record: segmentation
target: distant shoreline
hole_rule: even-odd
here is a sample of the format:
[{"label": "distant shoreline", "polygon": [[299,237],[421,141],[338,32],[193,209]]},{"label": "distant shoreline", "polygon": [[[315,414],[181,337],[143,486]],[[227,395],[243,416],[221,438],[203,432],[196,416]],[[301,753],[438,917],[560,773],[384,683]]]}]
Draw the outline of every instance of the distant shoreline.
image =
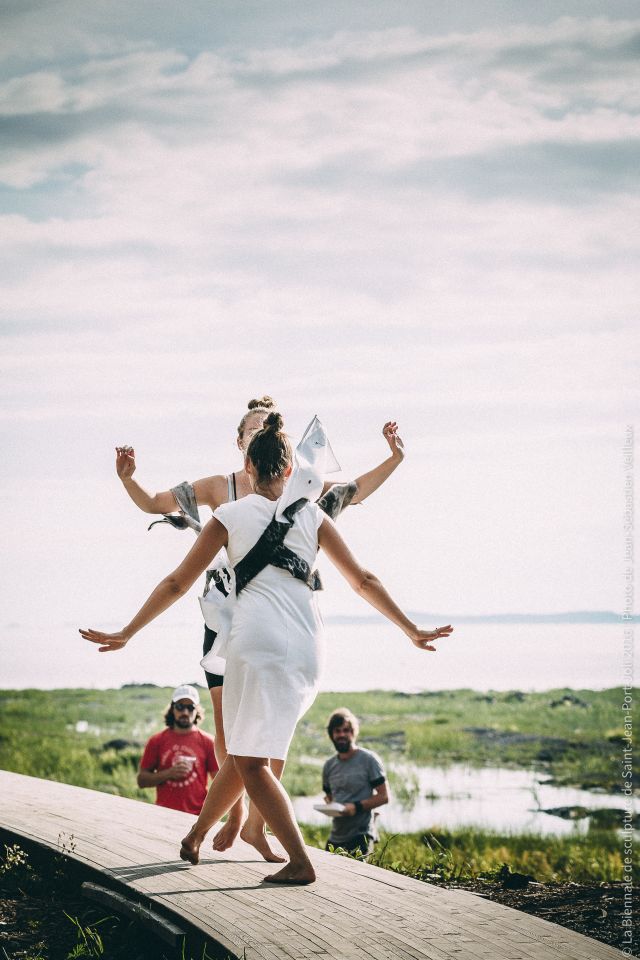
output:
[{"label": "distant shoreline", "polygon": [[[417,661],[410,645],[402,643],[390,624],[374,612],[325,611],[326,643],[326,666],[320,688],[347,693],[384,688],[406,693],[447,688],[470,689],[480,692],[500,690],[541,691],[550,689],[599,690],[621,686],[624,632],[631,625],[609,610],[577,610],[558,613],[469,613],[465,614],[411,613],[412,619],[425,626],[452,623],[456,630],[453,642],[441,645],[442,658]],[[154,627],[154,648],[149,660],[142,647],[134,658],[108,659],[104,671],[101,657],[91,657],[83,650],[75,657],[76,624],[53,625],[44,635],[41,627],[17,625],[0,637],[0,659],[4,660],[0,685],[12,689],[119,689],[121,684],[132,682],[170,685],[178,674],[180,681],[200,679],[198,664],[200,650],[196,620],[181,620]],[[33,660],[47,667],[33,674]],[[463,657],[455,656],[458,649],[467,651]]]},{"label": "distant shoreline", "polygon": [[[409,611],[409,615],[419,621],[449,622],[454,623],[522,623],[567,624],[596,623],[617,624],[622,622],[622,615],[609,611],[572,611],[561,613],[511,613],[478,615]],[[380,618],[373,615],[356,616],[340,615],[329,615],[324,618],[326,624],[363,624],[379,622]],[[634,622],[635,618],[628,618],[623,622]]]}]

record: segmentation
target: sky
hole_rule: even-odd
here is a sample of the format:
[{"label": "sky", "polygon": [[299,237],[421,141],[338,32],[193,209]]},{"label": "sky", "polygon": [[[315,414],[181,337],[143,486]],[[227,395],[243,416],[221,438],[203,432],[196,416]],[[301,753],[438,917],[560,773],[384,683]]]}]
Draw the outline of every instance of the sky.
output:
[{"label": "sky", "polygon": [[[241,467],[234,432],[250,397],[275,396],[294,440],[315,413],[323,420],[347,478],[384,459],[383,423],[395,418],[406,445],[406,460],[380,492],[344,517],[340,526],[356,554],[407,608],[453,615],[623,608],[624,433],[637,412],[640,85],[638,5],[624,2],[391,2],[130,2],[4,0],[0,37],[0,201],[2,378],[3,620],[15,644],[22,624],[120,626],[190,546],[190,535],[148,526],[114,477],[114,445],[135,445],[140,483],[152,490]],[[327,570],[326,614],[368,613],[362,602]]]}]

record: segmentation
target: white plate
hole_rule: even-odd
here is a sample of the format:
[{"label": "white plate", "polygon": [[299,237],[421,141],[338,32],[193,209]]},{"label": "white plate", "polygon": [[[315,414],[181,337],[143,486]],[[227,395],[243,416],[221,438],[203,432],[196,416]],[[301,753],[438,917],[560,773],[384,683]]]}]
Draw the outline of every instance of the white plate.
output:
[{"label": "white plate", "polygon": [[313,808],[317,811],[322,813],[330,817],[335,817],[344,811],[345,807],[343,804],[335,802],[334,803],[322,804],[315,804]]}]

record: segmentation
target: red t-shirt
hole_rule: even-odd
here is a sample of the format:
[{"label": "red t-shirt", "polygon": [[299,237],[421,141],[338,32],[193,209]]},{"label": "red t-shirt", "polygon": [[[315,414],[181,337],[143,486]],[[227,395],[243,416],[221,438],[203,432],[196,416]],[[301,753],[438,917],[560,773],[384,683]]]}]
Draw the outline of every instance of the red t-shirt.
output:
[{"label": "red t-shirt", "polygon": [[218,769],[214,751],[214,740],[210,735],[202,731],[195,729],[185,734],[179,734],[169,728],[149,738],[140,763],[140,768],[154,772],[171,768],[177,763],[179,757],[194,757],[193,768],[186,778],[179,780],[167,780],[156,787],[157,794],[156,804],[198,815],[207,793],[208,783],[208,774],[213,775]]}]

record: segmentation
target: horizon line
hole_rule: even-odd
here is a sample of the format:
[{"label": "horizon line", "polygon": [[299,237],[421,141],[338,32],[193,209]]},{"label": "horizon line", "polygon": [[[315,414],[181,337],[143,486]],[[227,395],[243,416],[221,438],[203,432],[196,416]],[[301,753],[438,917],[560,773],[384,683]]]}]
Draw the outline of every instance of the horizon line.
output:
[{"label": "horizon line", "polygon": [[[626,613],[619,614],[609,610],[579,610],[549,613],[519,613],[513,612],[481,614],[445,614],[413,610],[408,613],[413,618],[457,622],[508,622],[585,623],[589,622],[614,623],[634,623],[635,615]],[[379,622],[379,617],[369,614],[329,614],[324,617],[325,623],[367,622],[372,623]]]}]

